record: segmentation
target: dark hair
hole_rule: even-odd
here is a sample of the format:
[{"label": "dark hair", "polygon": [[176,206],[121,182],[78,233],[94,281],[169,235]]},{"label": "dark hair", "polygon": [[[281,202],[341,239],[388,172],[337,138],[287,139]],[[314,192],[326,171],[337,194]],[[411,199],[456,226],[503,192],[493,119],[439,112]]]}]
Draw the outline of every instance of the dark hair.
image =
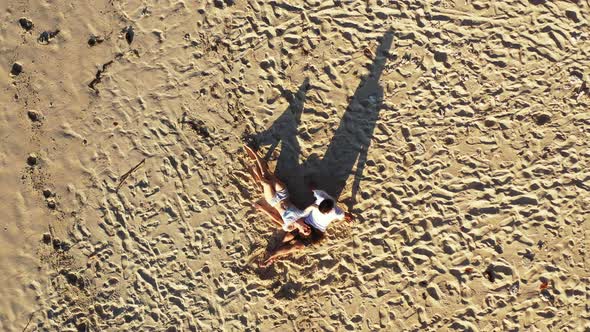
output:
[{"label": "dark hair", "polygon": [[325,199],[319,204],[319,208],[320,212],[324,213],[329,213],[334,207],[334,201],[331,199]]}]

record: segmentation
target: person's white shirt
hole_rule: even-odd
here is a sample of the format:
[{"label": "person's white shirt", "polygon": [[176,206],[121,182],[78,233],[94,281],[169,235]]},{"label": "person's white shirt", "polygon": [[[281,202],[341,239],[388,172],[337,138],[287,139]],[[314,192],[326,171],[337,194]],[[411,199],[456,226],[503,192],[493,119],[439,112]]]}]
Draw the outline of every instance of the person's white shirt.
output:
[{"label": "person's white shirt", "polygon": [[323,200],[328,199],[332,199],[334,202],[334,208],[330,212],[325,214],[320,211],[316,208],[312,210],[310,214],[306,216],[305,222],[309,225],[323,232],[325,232],[328,226],[332,221],[337,220],[343,220],[345,217],[344,211],[336,206],[336,201],[329,195],[325,192],[320,190],[313,190],[314,195],[316,200],[314,205],[319,205]]}]

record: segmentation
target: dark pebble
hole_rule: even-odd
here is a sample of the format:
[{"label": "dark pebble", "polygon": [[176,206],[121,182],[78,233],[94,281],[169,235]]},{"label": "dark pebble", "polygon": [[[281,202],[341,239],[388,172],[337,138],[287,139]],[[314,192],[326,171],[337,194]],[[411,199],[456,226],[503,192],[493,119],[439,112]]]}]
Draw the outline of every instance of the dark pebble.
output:
[{"label": "dark pebble", "polygon": [[125,33],[125,38],[127,42],[129,45],[133,42],[134,36],[134,30],[132,26],[128,26],[123,30]]},{"label": "dark pebble", "polygon": [[42,117],[40,113],[36,111],[32,110],[31,110],[27,112],[29,119],[34,122],[38,122],[42,120]]},{"label": "dark pebble", "polygon": [[51,190],[49,189],[44,189],[43,192],[44,197],[47,198],[51,197],[53,194]]},{"label": "dark pebble", "polygon": [[51,237],[50,233],[44,233],[42,239],[43,243],[48,244],[52,243],[51,242]]},{"label": "dark pebble", "polygon": [[103,38],[99,36],[92,35],[89,37],[88,44],[90,47],[94,46],[103,42],[104,40]]},{"label": "dark pebble", "polygon": [[48,208],[54,210],[56,208],[56,204],[55,201],[51,200],[48,200],[47,203]]},{"label": "dark pebble", "polygon": [[38,159],[36,155],[34,154],[30,154],[27,159],[27,163],[29,166],[33,166],[37,165],[38,161]]},{"label": "dark pebble", "polygon": [[15,76],[17,76],[22,73],[23,68],[21,64],[15,62],[12,66],[11,70],[11,74]]},{"label": "dark pebble", "polygon": [[32,22],[28,19],[23,17],[24,18],[20,18],[19,21],[18,21],[21,27],[22,28],[27,31],[30,31],[33,27],[34,26]]},{"label": "dark pebble", "polygon": [[55,250],[57,250],[61,248],[62,242],[58,239],[53,239],[52,242],[52,244]]},{"label": "dark pebble", "polygon": [[60,30],[56,30],[54,31],[45,31],[41,33],[38,39],[38,42],[42,44],[48,44],[51,40],[52,39],[59,34]]}]

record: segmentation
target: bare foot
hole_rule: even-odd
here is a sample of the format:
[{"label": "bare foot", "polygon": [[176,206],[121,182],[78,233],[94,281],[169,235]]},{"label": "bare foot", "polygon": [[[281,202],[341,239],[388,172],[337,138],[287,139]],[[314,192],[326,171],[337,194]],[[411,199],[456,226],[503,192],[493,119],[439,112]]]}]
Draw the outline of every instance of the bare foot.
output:
[{"label": "bare foot", "polygon": [[245,145],[243,146],[250,158],[256,160],[257,158],[256,152],[247,145]]},{"label": "bare foot", "polygon": [[272,258],[272,257],[264,261],[259,264],[259,267],[262,268],[266,268],[273,264],[275,262],[276,258]]}]

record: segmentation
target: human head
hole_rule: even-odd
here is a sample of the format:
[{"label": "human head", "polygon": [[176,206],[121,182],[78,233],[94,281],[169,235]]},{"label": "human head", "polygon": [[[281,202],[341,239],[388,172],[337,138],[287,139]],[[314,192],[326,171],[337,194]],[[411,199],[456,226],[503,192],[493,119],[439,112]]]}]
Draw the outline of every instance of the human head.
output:
[{"label": "human head", "polygon": [[334,207],[334,201],[331,199],[324,199],[319,205],[319,210],[324,214],[331,212]]}]

